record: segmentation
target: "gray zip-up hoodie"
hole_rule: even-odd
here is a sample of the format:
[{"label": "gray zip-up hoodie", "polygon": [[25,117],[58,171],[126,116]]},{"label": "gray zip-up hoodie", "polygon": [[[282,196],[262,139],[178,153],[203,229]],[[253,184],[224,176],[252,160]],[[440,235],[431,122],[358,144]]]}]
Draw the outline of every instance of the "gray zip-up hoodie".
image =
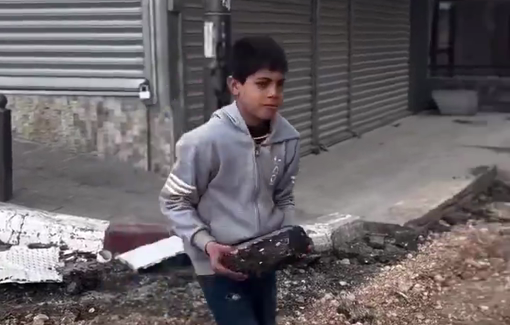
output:
[{"label": "gray zip-up hoodie", "polygon": [[294,219],[295,210],[294,205],[293,189],[299,163],[299,134],[289,122],[278,114],[272,123],[271,133],[267,140],[260,145],[255,144],[235,103],[215,112],[207,123],[183,135],[176,145],[176,161],[161,193],[160,200],[162,212],[168,217],[175,233],[183,239],[186,252],[190,258],[198,275],[209,275],[213,273],[209,260],[204,251],[207,244],[212,241],[227,245],[233,245],[271,232],[285,226],[295,224]]}]

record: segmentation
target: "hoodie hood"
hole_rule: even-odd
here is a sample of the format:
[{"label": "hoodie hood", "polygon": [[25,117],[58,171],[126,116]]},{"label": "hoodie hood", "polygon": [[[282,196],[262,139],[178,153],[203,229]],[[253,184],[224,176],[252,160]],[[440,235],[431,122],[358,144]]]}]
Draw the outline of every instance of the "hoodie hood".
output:
[{"label": "hoodie hood", "polygon": [[[271,134],[264,144],[267,145],[298,139],[300,138],[299,132],[278,112],[271,123]],[[228,123],[237,128],[242,132],[249,136],[250,134],[247,126],[235,101],[233,103],[218,110],[213,113],[211,118],[218,118],[227,123]]]}]

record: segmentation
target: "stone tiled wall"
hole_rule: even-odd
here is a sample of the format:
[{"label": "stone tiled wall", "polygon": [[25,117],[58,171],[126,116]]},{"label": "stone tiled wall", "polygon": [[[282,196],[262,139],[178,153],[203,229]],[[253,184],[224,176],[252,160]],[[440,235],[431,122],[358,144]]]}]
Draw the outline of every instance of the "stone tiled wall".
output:
[{"label": "stone tiled wall", "polygon": [[174,120],[173,120],[170,106],[157,109],[151,109],[149,112],[149,117],[151,130],[150,161],[152,171],[165,177],[167,177],[170,171],[173,162],[174,142],[174,131],[173,126]]},{"label": "stone tiled wall", "polygon": [[[15,135],[25,139],[63,147],[81,152],[91,152],[96,153],[100,156],[113,156],[138,168],[147,169],[149,163],[149,126],[148,109],[136,98],[91,97],[79,96],[38,96],[12,95],[8,97],[13,116],[13,128]],[[155,162],[159,165],[169,164],[156,146],[152,145]],[[150,123],[156,125],[165,124],[165,121],[157,123]],[[150,142],[166,142],[162,139]],[[168,129],[172,127],[167,124]]]}]

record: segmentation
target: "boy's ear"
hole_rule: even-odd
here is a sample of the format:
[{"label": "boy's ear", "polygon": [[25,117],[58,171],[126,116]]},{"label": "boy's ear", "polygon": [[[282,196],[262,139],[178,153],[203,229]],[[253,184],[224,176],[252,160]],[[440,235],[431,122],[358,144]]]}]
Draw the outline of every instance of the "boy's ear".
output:
[{"label": "boy's ear", "polygon": [[227,84],[230,91],[233,96],[235,97],[239,95],[240,91],[239,87],[240,85],[239,81],[238,81],[231,76],[230,75],[227,79]]}]

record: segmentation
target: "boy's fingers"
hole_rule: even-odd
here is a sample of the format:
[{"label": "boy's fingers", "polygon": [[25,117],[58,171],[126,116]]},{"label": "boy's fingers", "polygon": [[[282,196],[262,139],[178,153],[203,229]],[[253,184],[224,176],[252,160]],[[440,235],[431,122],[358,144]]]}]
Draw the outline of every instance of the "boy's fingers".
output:
[{"label": "boy's fingers", "polygon": [[239,281],[243,281],[247,279],[247,276],[241,273],[234,272],[226,268],[222,265],[219,262],[215,267],[215,271],[232,279]]}]

